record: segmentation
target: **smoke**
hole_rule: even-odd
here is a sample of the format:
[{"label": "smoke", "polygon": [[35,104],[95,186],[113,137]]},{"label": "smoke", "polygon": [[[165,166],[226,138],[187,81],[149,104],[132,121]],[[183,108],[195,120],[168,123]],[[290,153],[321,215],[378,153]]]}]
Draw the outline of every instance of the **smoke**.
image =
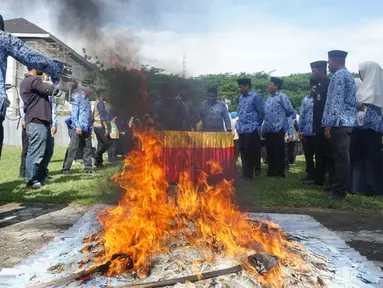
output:
[{"label": "smoke", "polygon": [[136,66],[139,62],[137,55],[139,50],[138,39],[134,39],[134,32],[115,25],[111,26],[115,19],[113,17],[113,7],[116,9],[125,9],[129,10],[130,0],[114,0],[110,1],[94,0],[65,0],[67,1],[49,2],[53,5],[52,9],[57,9],[57,23],[61,33],[67,38],[77,39],[75,46],[79,50],[80,44],[84,48],[89,60],[95,60],[96,56],[98,61],[104,64],[106,68],[110,67],[117,62],[123,66]]}]

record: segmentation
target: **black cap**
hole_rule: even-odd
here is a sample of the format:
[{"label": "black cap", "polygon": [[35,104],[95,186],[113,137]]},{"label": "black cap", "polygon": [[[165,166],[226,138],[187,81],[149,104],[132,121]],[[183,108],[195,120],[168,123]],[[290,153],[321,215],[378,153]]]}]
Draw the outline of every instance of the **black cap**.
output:
[{"label": "black cap", "polygon": [[318,85],[318,81],[316,79],[312,78],[310,80],[309,86],[310,84],[310,88],[315,85]]},{"label": "black cap", "polygon": [[208,87],[207,92],[208,93],[212,93],[217,94],[217,87]]},{"label": "black cap", "polygon": [[317,61],[310,63],[311,69],[315,69],[313,68],[319,69],[325,71],[327,70],[327,63],[329,62],[322,60],[318,61]]},{"label": "black cap", "polygon": [[346,59],[346,58],[348,54],[349,53],[341,50],[333,50],[328,52],[328,58],[339,58]]},{"label": "black cap", "polygon": [[237,81],[239,86],[240,85],[249,85],[250,87],[251,83],[251,79],[245,78],[241,79],[238,79]]},{"label": "black cap", "polygon": [[0,16],[0,30],[2,31],[6,30],[4,28],[4,20],[1,14]]},{"label": "black cap", "polygon": [[275,77],[271,77],[270,82],[274,83],[275,85],[279,87],[280,90],[283,84],[283,80],[279,78]]}]

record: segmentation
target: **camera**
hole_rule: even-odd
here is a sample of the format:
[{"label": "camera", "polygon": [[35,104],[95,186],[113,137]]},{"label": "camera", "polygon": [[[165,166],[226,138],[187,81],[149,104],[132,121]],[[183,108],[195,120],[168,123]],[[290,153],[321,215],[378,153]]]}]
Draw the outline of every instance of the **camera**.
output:
[{"label": "camera", "polygon": [[68,94],[71,94],[73,86],[75,85],[76,81],[73,77],[73,73],[72,66],[66,63],[56,60],[54,60],[55,63],[60,64],[63,68],[61,72],[60,73],[60,83],[56,86],[54,95],[58,96],[61,95],[61,92],[64,92]]}]

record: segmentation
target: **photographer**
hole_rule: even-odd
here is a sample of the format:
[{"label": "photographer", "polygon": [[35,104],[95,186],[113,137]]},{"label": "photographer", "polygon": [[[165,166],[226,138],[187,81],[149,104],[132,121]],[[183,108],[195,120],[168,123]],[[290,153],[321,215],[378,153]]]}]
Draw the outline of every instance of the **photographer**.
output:
[{"label": "photographer", "polygon": [[7,32],[4,32],[4,22],[2,17],[0,14],[0,156],[1,158],[1,153],[3,141],[3,129],[2,122],[4,121],[6,112],[6,98],[7,100],[5,84],[7,57],[10,56],[14,58],[18,61],[27,66],[37,69],[38,71],[42,71],[50,75],[54,84],[58,84],[63,66],[54,62],[37,51],[35,51],[26,45],[23,41]]},{"label": "photographer", "polygon": [[49,97],[54,94],[55,88],[53,85],[43,82],[41,77],[43,73],[35,69],[28,67],[29,73],[20,84],[20,92],[22,100],[24,104],[24,121],[28,138],[28,148],[26,160],[26,185],[35,188],[41,188],[47,177],[46,172],[49,161],[52,155],[53,144],[51,135],[52,115],[52,105]]}]

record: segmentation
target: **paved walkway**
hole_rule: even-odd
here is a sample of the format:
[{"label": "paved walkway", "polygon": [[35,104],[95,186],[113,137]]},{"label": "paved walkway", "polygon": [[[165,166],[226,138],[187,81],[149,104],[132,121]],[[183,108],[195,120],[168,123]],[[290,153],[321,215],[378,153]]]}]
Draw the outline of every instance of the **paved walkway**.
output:
[{"label": "paved walkway", "polygon": [[69,228],[89,209],[89,207],[77,206],[55,205],[46,205],[40,204],[24,206],[19,204],[10,204],[0,205],[0,269],[6,267],[12,267],[34,253],[52,240],[53,238]]},{"label": "paved walkway", "polygon": [[[90,207],[81,206],[51,205],[38,204],[25,206],[18,204],[0,204],[0,268],[12,267],[34,253],[48,243],[55,237],[73,225]],[[312,216],[319,222],[331,230],[336,232],[340,236],[351,246],[383,269],[383,234],[382,227],[383,219],[367,217],[354,212],[340,212],[333,210],[303,209],[284,209],[260,208],[250,209],[254,212],[303,214]]]}]

